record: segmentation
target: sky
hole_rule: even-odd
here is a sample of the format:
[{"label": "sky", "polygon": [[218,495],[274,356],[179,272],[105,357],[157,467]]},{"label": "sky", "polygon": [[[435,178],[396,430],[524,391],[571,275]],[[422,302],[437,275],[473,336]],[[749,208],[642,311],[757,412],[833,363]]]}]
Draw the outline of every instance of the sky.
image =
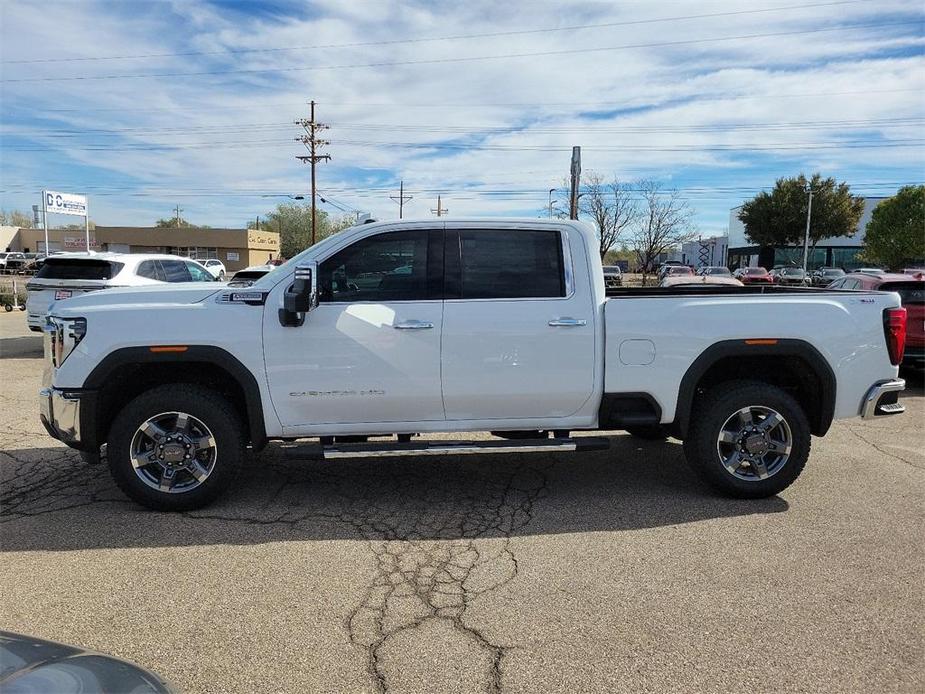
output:
[{"label": "sky", "polygon": [[375,219],[397,219],[399,182],[405,181],[405,217],[431,217],[439,193],[449,216],[494,215],[541,216],[551,197],[564,207],[572,146],[582,146],[582,170],[629,183],[647,178],[682,192],[694,207],[697,230],[705,236],[725,233],[731,209],[783,176],[817,172],[848,182],[857,195],[888,196],[901,185],[925,182],[925,6],[920,0],[620,2],[397,2],[353,0],[218,0],[0,1],[0,208],[30,211],[44,189],[88,194],[92,220],[103,225],[150,225],[181,207],[183,218],[200,225],[240,227],[294,195],[309,195],[310,168],[295,158],[305,152],[296,120],[307,117],[313,99],[331,159],[318,164],[319,207],[335,215],[368,211]]}]

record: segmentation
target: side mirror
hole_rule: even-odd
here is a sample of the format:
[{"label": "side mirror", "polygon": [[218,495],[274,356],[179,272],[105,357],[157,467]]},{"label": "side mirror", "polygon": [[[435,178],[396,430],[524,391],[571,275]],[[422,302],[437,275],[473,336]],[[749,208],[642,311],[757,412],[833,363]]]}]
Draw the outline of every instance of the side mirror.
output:
[{"label": "side mirror", "polygon": [[279,318],[281,325],[289,327],[298,327],[304,323],[305,314],[317,307],[318,301],[317,281],[318,267],[317,261],[303,266],[298,266],[295,270],[293,283],[285,292],[283,298],[283,307],[279,311]]}]

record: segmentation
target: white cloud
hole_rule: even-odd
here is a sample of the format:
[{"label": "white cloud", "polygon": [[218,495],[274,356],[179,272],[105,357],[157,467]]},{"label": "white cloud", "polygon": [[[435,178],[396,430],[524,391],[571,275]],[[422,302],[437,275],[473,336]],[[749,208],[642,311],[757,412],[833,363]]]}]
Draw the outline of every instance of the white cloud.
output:
[{"label": "white cloud", "polygon": [[[337,200],[388,217],[397,213],[383,186],[403,178],[412,190],[445,190],[453,214],[536,210],[545,204],[547,188],[558,186],[567,172],[570,146],[583,145],[585,168],[630,177],[645,175],[709,187],[769,185],[775,176],[824,165],[825,173],[862,181],[922,179],[923,146],[823,149],[818,146],[857,140],[921,140],[921,121],[885,122],[897,118],[922,119],[925,85],[920,6],[914,2],[876,2],[577,30],[424,42],[359,45],[405,38],[467,35],[757,9],[751,2],[675,3],[655,9],[650,3],[464,3],[456,4],[315,2],[307,14],[230,15],[203,1],[168,3],[3,3],[2,60],[168,54],[201,51],[219,54],[3,65],[3,79],[300,68],[290,72],[37,82],[6,82],[0,95],[5,123],[0,144],[3,207],[28,207],[35,188],[54,184],[90,191],[102,222],[143,224],[167,213],[179,195],[189,217],[211,225],[238,224],[272,206],[272,199],[231,193],[304,192],[309,171],[297,162],[295,118],[306,115],[308,98],[317,98],[319,119],[330,123],[332,162],[321,165],[319,186]],[[910,25],[546,56],[344,69],[315,69],[323,66],[449,60],[469,56],[548,52],[797,31],[850,24],[894,22],[905,19]],[[717,224],[742,193],[715,193],[694,200],[706,224]],[[468,188],[533,190],[529,197],[485,197],[463,192]],[[428,150],[385,143],[440,144],[451,140],[478,143],[481,148]],[[430,192],[409,204],[411,214],[429,214]],[[799,129],[763,125],[824,121],[831,126]],[[344,47],[285,51],[274,49],[320,45]],[[616,113],[605,118],[584,115],[609,108]],[[757,152],[755,145],[796,149]],[[508,127],[516,131],[484,133],[486,129]]]}]

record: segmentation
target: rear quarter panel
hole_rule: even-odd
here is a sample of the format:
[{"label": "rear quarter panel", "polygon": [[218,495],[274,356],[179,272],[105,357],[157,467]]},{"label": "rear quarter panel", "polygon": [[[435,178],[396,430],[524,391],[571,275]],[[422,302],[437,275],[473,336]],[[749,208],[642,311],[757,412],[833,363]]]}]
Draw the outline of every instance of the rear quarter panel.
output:
[{"label": "rear quarter panel", "polygon": [[[822,292],[778,296],[754,295],[703,297],[627,297],[608,300],[605,305],[605,393],[642,392],[651,394],[661,407],[663,424],[674,421],[680,381],[695,359],[712,344],[726,340],[770,338],[803,340],[816,348],[828,362],[836,376],[835,418],[857,417],[864,394],[874,383],[895,377],[899,369],[890,364],[885,342],[882,317],[884,308],[900,306],[897,294],[863,292]],[[638,343],[623,344],[629,340],[650,341],[654,356],[649,364],[625,363],[647,361],[633,356],[640,354]]]}]

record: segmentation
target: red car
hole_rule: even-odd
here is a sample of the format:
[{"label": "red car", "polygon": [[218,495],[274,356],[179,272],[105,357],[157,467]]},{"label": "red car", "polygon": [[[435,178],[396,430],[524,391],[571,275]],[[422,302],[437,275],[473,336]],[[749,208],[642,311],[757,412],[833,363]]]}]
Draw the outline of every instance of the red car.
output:
[{"label": "red car", "polygon": [[748,267],[736,271],[735,277],[740,280],[743,284],[773,284],[773,279],[764,267]]},{"label": "red car", "polygon": [[855,273],[847,275],[830,284],[827,288],[896,291],[900,296],[902,304],[907,309],[906,340],[902,366],[921,369],[925,367],[925,273],[921,272],[915,275],[892,273],[877,274]]}]

